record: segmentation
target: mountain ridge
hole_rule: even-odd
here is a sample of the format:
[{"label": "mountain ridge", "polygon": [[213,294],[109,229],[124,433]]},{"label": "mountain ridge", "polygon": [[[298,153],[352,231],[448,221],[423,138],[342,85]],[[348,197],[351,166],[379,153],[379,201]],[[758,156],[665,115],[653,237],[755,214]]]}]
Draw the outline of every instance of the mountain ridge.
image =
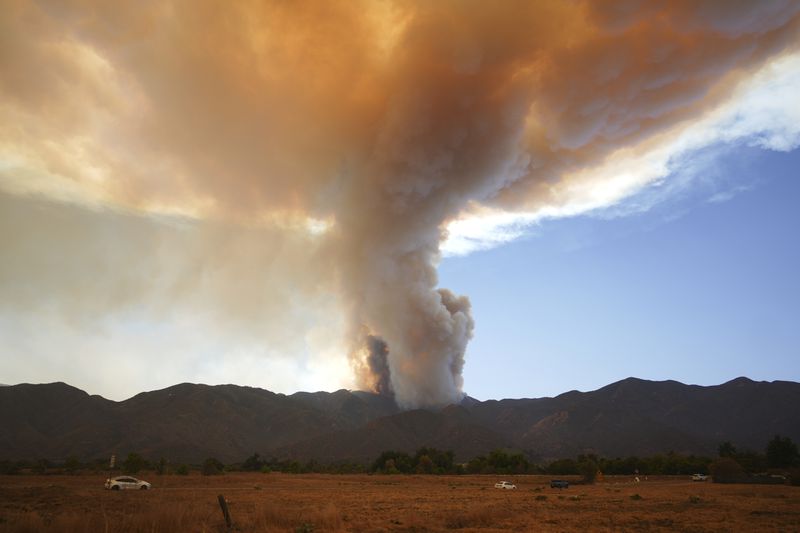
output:
[{"label": "mountain ridge", "polygon": [[741,448],[761,449],[775,433],[800,441],[800,383],[788,381],[755,381],[742,376],[716,386],[687,385],[674,380],[652,381],[630,377],[589,392],[570,391],[551,397],[479,401],[466,395],[460,403],[437,409],[399,410],[389,398],[362,391],[276,393],[257,387],[182,383],[115,401],[88,393],[63,382],[13,385],[0,388],[0,459],[62,459],[72,455],[86,460],[135,451],[151,458],[165,457],[173,461],[198,462],[211,455],[227,462],[240,461],[257,451],[261,456],[302,460],[368,462],[386,449],[412,452],[423,445],[453,450],[460,461],[500,448],[519,450],[535,461],[592,453],[609,456],[644,455],[669,452],[713,454],[720,442],[729,440]]}]

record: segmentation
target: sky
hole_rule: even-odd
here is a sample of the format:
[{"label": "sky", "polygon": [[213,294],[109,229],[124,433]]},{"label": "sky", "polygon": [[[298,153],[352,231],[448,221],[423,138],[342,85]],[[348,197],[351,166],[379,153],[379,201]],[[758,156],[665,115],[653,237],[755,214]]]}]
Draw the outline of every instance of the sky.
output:
[{"label": "sky", "polygon": [[[466,393],[479,399],[553,396],[569,390],[593,390],[629,376],[653,380],[675,380],[691,384],[716,385],[743,375],[755,380],[800,380],[800,277],[800,240],[796,234],[800,224],[800,151],[777,153],[748,148],[727,151],[713,160],[724,179],[695,185],[646,212],[628,216],[576,217],[542,224],[525,237],[497,249],[444,260],[440,267],[442,283],[471,297],[475,311],[476,334],[468,350],[465,372]],[[508,316],[525,317],[512,322]]]},{"label": "sky", "polygon": [[629,376],[710,385],[744,375],[756,379],[800,379],[798,200],[800,156],[800,4],[791,1],[551,2],[252,2],[42,2],[10,0],[0,21],[0,383],[63,381],[115,400],[182,382],[233,383],[286,392],[357,388],[391,396],[403,408],[443,406],[469,394],[480,399],[554,395],[571,389],[590,390]]}]

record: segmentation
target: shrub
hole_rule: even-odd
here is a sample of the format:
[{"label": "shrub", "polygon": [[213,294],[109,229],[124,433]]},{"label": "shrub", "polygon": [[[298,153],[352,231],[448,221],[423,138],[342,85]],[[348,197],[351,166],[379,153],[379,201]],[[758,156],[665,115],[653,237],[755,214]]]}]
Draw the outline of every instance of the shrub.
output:
[{"label": "shrub", "polygon": [[181,475],[188,475],[189,473],[189,469],[187,465],[183,464],[182,464],[177,467],[177,468],[175,472],[176,474]]},{"label": "shrub", "polygon": [[710,465],[709,469],[715,483],[732,483],[741,481],[746,478],[746,475],[743,468],[734,459],[727,457],[719,459]]},{"label": "shrub", "polygon": [[202,475],[218,475],[223,473],[224,465],[220,461],[215,458],[207,458],[204,462],[202,468]]},{"label": "shrub", "polygon": [[265,463],[260,458],[258,453],[254,453],[254,454],[246,459],[241,465],[241,469],[245,471],[259,471]]},{"label": "shrub", "polygon": [[581,475],[584,482],[592,485],[596,480],[599,468],[597,464],[591,457],[584,457],[578,462],[577,466],[578,470]]}]

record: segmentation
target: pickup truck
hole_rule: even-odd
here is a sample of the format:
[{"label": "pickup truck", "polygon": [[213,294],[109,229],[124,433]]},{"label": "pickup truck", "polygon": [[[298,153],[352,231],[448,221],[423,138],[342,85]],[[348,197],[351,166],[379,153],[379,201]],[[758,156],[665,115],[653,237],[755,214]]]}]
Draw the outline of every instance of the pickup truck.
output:
[{"label": "pickup truck", "polygon": [[551,488],[555,488],[562,489],[569,488],[569,482],[565,480],[561,480],[555,479],[557,480],[551,480],[550,485]]}]

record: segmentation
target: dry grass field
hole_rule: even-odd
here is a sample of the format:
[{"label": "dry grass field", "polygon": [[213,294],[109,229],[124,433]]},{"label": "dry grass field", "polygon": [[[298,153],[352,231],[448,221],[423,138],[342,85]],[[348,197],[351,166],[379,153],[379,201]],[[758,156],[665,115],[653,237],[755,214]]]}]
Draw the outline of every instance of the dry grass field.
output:
[{"label": "dry grass field", "polygon": [[153,490],[110,492],[103,489],[104,475],[54,476],[0,476],[0,532],[220,532],[226,530],[216,495],[226,496],[236,531],[281,531],[298,532],[355,531],[359,532],[496,531],[800,531],[800,487],[694,483],[685,478],[650,479],[637,484],[629,478],[608,479],[591,486],[575,485],[566,490],[550,489],[546,476],[509,476],[519,490],[494,490],[495,476],[408,476],[244,474],[233,473],[221,476],[140,476],[153,483]]}]

